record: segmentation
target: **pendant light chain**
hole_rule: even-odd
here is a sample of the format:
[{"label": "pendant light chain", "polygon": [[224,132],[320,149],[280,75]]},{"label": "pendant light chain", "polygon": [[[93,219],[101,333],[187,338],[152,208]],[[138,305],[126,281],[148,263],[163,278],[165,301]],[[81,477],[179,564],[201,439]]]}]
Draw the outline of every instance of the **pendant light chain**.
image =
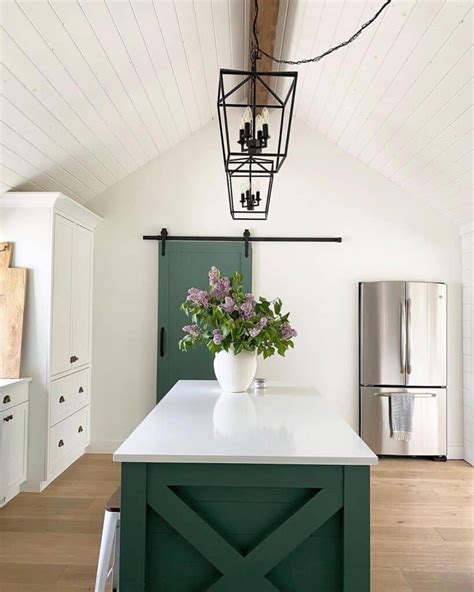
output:
[{"label": "pendant light chain", "polygon": [[[392,1],[393,0],[386,0],[379,10],[353,34],[350,38],[331,48],[319,55],[312,58],[306,58],[298,60],[290,60],[280,59],[275,57],[261,49],[259,45],[257,33],[258,0],[255,0],[253,27],[253,35],[254,39],[252,53],[261,54],[265,56],[276,63],[282,64],[297,65],[308,63],[317,62],[334,52],[348,45],[357,39],[361,33],[377,19]],[[252,55],[252,61],[254,58]]]}]

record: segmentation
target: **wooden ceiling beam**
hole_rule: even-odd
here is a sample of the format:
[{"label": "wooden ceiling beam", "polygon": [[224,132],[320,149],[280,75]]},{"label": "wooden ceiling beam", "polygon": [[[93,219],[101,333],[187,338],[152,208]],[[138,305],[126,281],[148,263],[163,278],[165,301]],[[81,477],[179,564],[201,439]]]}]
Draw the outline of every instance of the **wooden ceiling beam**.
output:
[{"label": "wooden ceiling beam", "polygon": [[[269,54],[274,55],[275,42],[280,4],[280,0],[261,0],[259,3],[259,10],[257,20],[257,32],[260,48]],[[249,70],[251,65],[251,54],[253,39],[254,1],[249,0],[250,9],[249,12]],[[262,56],[257,62],[257,71],[271,71],[273,67],[273,63],[267,56]],[[266,103],[268,98],[268,91],[260,85],[257,86],[257,103],[262,104]]]}]

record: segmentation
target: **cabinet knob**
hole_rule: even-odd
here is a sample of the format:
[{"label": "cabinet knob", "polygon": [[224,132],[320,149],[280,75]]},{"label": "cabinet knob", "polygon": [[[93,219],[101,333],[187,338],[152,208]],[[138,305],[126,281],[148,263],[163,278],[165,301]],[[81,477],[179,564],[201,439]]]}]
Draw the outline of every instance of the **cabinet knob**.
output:
[{"label": "cabinet knob", "polygon": [[59,403],[64,403],[65,401],[65,400],[64,396],[60,396],[59,401]]},{"label": "cabinet knob", "polygon": [[9,415],[7,416],[2,420],[6,422],[7,422],[13,419],[13,415]]},{"label": "cabinet knob", "polygon": [[83,387],[81,387],[83,386],[79,387],[79,391],[77,392],[82,393],[84,392],[84,391]]},{"label": "cabinet knob", "polygon": [[11,399],[9,395],[5,395],[5,397],[3,399],[3,404],[6,404],[11,402]]},{"label": "cabinet knob", "polygon": [[74,363],[80,360],[79,359],[77,356],[76,356],[74,355],[70,357],[70,363]]},{"label": "cabinet knob", "polygon": [[58,445],[58,447],[63,447],[64,445],[64,441],[61,439],[60,438]]},{"label": "cabinet knob", "polygon": [[83,431],[83,427],[81,426],[79,426],[78,431],[78,433],[82,433]]}]

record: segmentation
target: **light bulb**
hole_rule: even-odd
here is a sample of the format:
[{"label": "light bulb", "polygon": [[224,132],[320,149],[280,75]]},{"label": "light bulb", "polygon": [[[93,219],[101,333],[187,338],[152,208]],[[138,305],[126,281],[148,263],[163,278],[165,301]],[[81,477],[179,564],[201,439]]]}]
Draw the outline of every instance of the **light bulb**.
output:
[{"label": "light bulb", "polygon": [[240,129],[243,130],[244,130],[245,125],[245,121],[243,116],[240,121]]},{"label": "light bulb", "polygon": [[251,123],[253,118],[252,116],[252,112],[249,106],[247,106],[244,112],[243,116],[244,122]]},{"label": "light bulb", "polygon": [[262,111],[261,112],[262,123],[264,123],[268,124],[269,120],[269,112],[267,108],[268,107],[263,107]]},{"label": "light bulb", "polygon": [[256,128],[257,132],[262,130],[263,124],[263,119],[261,115],[259,113],[256,117]]}]

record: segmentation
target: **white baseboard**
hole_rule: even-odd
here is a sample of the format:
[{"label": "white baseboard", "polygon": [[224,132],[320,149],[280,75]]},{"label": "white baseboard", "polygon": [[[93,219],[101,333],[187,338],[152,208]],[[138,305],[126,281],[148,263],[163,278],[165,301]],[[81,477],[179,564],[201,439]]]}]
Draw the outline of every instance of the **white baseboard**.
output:
[{"label": "white baseboard", "polygon": [[100,454],[104,454],[106,453],[113,454],[122,443],[122,441],[91,441],[85,452],[87,453]]},{"label": "white baseboard", "polygon": [[464,457],[464,447],[462,446],[448,446],[448,459],[452,460],[459,459],[463,459]]}]

